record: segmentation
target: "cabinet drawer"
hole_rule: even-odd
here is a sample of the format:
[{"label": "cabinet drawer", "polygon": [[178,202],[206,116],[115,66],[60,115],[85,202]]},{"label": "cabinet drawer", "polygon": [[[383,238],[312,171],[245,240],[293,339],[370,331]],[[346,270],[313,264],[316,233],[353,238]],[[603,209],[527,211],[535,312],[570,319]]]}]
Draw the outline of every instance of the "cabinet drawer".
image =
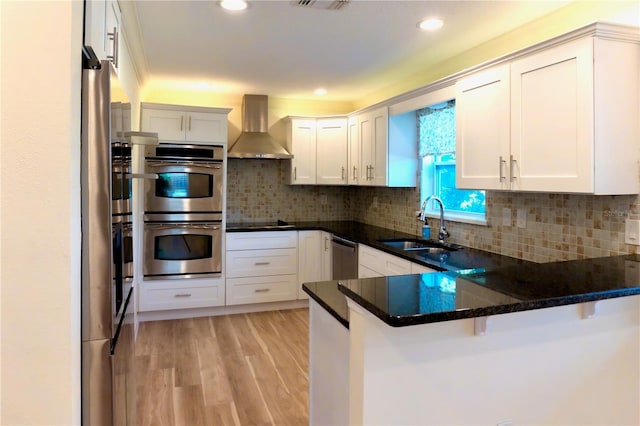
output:
[{"label": "cabinet drawer", "polygon": [[158,289],[142,287],[140,293],[140,311],[152,311],[191,308],[220,306],[224,305],[225,297],[225,287],[221,285],[214,286],[192,287],[163,288]]},{"label": "cabinet drawer", "polygon": [[227,252],[226,259],[227,273],[227,277],[241,277],[264,276],[293,274],[297,274],[297,249],[293,248],[285,249],[245,250]]},{"label": "cabinet drawer", "polygon": [[285,275],[259,277],[227,278],[226,283],[227,290],[226,297],[226,304],[230,305],[295,300],[297,296],[297,274]]},{"label": "cabinet drawer", "polygon": [[279,248],[297,248],[297,231],[265,231],[261,232],[248,232],[226,233],[226,251],[241,250],[247,250]]}]

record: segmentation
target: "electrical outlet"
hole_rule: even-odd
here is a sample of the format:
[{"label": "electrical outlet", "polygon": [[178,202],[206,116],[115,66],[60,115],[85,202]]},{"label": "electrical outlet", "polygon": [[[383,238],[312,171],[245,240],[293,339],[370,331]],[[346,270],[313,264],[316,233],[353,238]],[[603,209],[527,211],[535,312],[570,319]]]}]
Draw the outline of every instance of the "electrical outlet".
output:
[{"label": "electrical outlet", "polygon": [[517,210],[517,227],[520,228],[526,228],[527,217],[527,213],[526,209],[522,208],[518,209]]},{"label": "electrical outlet", "polygon": [[503,208],[502,211],[502,225],[505,226],[512,226],[512,213],[510,208]]},{"label": "electrical outlet", "polygon": [[633,245],[640,245],[640,220],[625,219],[625,243]]}]

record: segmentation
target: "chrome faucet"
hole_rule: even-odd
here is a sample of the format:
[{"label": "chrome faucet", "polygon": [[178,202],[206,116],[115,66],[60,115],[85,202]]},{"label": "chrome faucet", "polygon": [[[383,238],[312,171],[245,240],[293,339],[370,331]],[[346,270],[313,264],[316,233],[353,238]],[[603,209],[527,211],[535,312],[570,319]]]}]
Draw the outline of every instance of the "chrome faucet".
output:
[{"label": "chrome faucet", "polygon": [[451,235],[447,230],[445,225],[444,214],[444,206],[442,200],[438,197],[433,195],[426,198],[422,204],[421,209],[419,213],[419,220],[426,221],[425,210],[428,201],[432,200],[436,201],[439,205],[440,213],[440,226],[438,235],[438,239],[440,243],[444,243],[446,238],[447,238]]}]

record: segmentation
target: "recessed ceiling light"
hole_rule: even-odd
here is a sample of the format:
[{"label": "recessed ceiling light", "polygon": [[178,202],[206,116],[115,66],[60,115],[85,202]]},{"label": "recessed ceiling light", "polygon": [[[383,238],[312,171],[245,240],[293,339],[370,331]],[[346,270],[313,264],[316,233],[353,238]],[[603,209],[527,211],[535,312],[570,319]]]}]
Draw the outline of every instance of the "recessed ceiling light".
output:
[{"label": "recessed ceiling light", "polygon": [[246,1],[242,0],[223,0],[219,3],[222,8],[223,8],[227,10],[234,11],[238,11],[246,9],[248,5]]},{"label": "recessed ceiling light", "polygon": [[418,23],[418,27],[423,30],[428,31],[434,31],[441,28],[443,26],[443,22],[440,18],[436,18],[432,17],[433,18],[428,18],[423,20]]},{"label": "recessed ceiling light", "polygon": [[327,90],[323,88],[319,88],[314,91],[314,94],[319,95],[325,95],[327,94]]}]

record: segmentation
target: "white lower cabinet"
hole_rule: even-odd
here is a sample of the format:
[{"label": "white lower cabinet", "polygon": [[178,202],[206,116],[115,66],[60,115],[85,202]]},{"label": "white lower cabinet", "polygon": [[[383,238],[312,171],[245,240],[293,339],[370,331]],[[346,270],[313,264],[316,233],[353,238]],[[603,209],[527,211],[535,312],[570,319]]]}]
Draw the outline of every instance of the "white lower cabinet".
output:
[{"label": "white lower cabinet", "polygon": [[297,231],[267,231],[262,232],[230,233],[226,235],[226,304],[230,305],[295,300],[298,295],[298,281],[297,274],[298,264]]},{"label": "white lower cabinet", "polygon": [[412,262],[382,251],[360,244],[358,250],[358,278],[366,278],[384,276],[415,274],[427,272],[435,272],[435,270],[419,264]]},{"label": "white lower cabinet", "polygon": [[225,302],[225,282],[224,278],[213,278],[215,279],[187,280],[149,281],[142,282],[139,286],[139,311],[159,311],[179,309],[210,307],[224,306]]},{"label": "white lower cabinet", "polygon": [[411,274],[411,262],[409,261],[365,245],[360,244],[358,250],[358,278],[365,278],[375,276],[385,276]]},{"label": "white lower cabinet", "polygon": [[327,232],[315,230],[308,231],[298,231],[298,299],[308,299],[308,295],[302,290],[302,285],[306,282],[326,281],[331,280],[331,234]]},{"label": "white lower cabinet", "polygon": [[411,274],[416,274],[432,272],[437,272],[436,270],[416,263],[411,262]]}]

